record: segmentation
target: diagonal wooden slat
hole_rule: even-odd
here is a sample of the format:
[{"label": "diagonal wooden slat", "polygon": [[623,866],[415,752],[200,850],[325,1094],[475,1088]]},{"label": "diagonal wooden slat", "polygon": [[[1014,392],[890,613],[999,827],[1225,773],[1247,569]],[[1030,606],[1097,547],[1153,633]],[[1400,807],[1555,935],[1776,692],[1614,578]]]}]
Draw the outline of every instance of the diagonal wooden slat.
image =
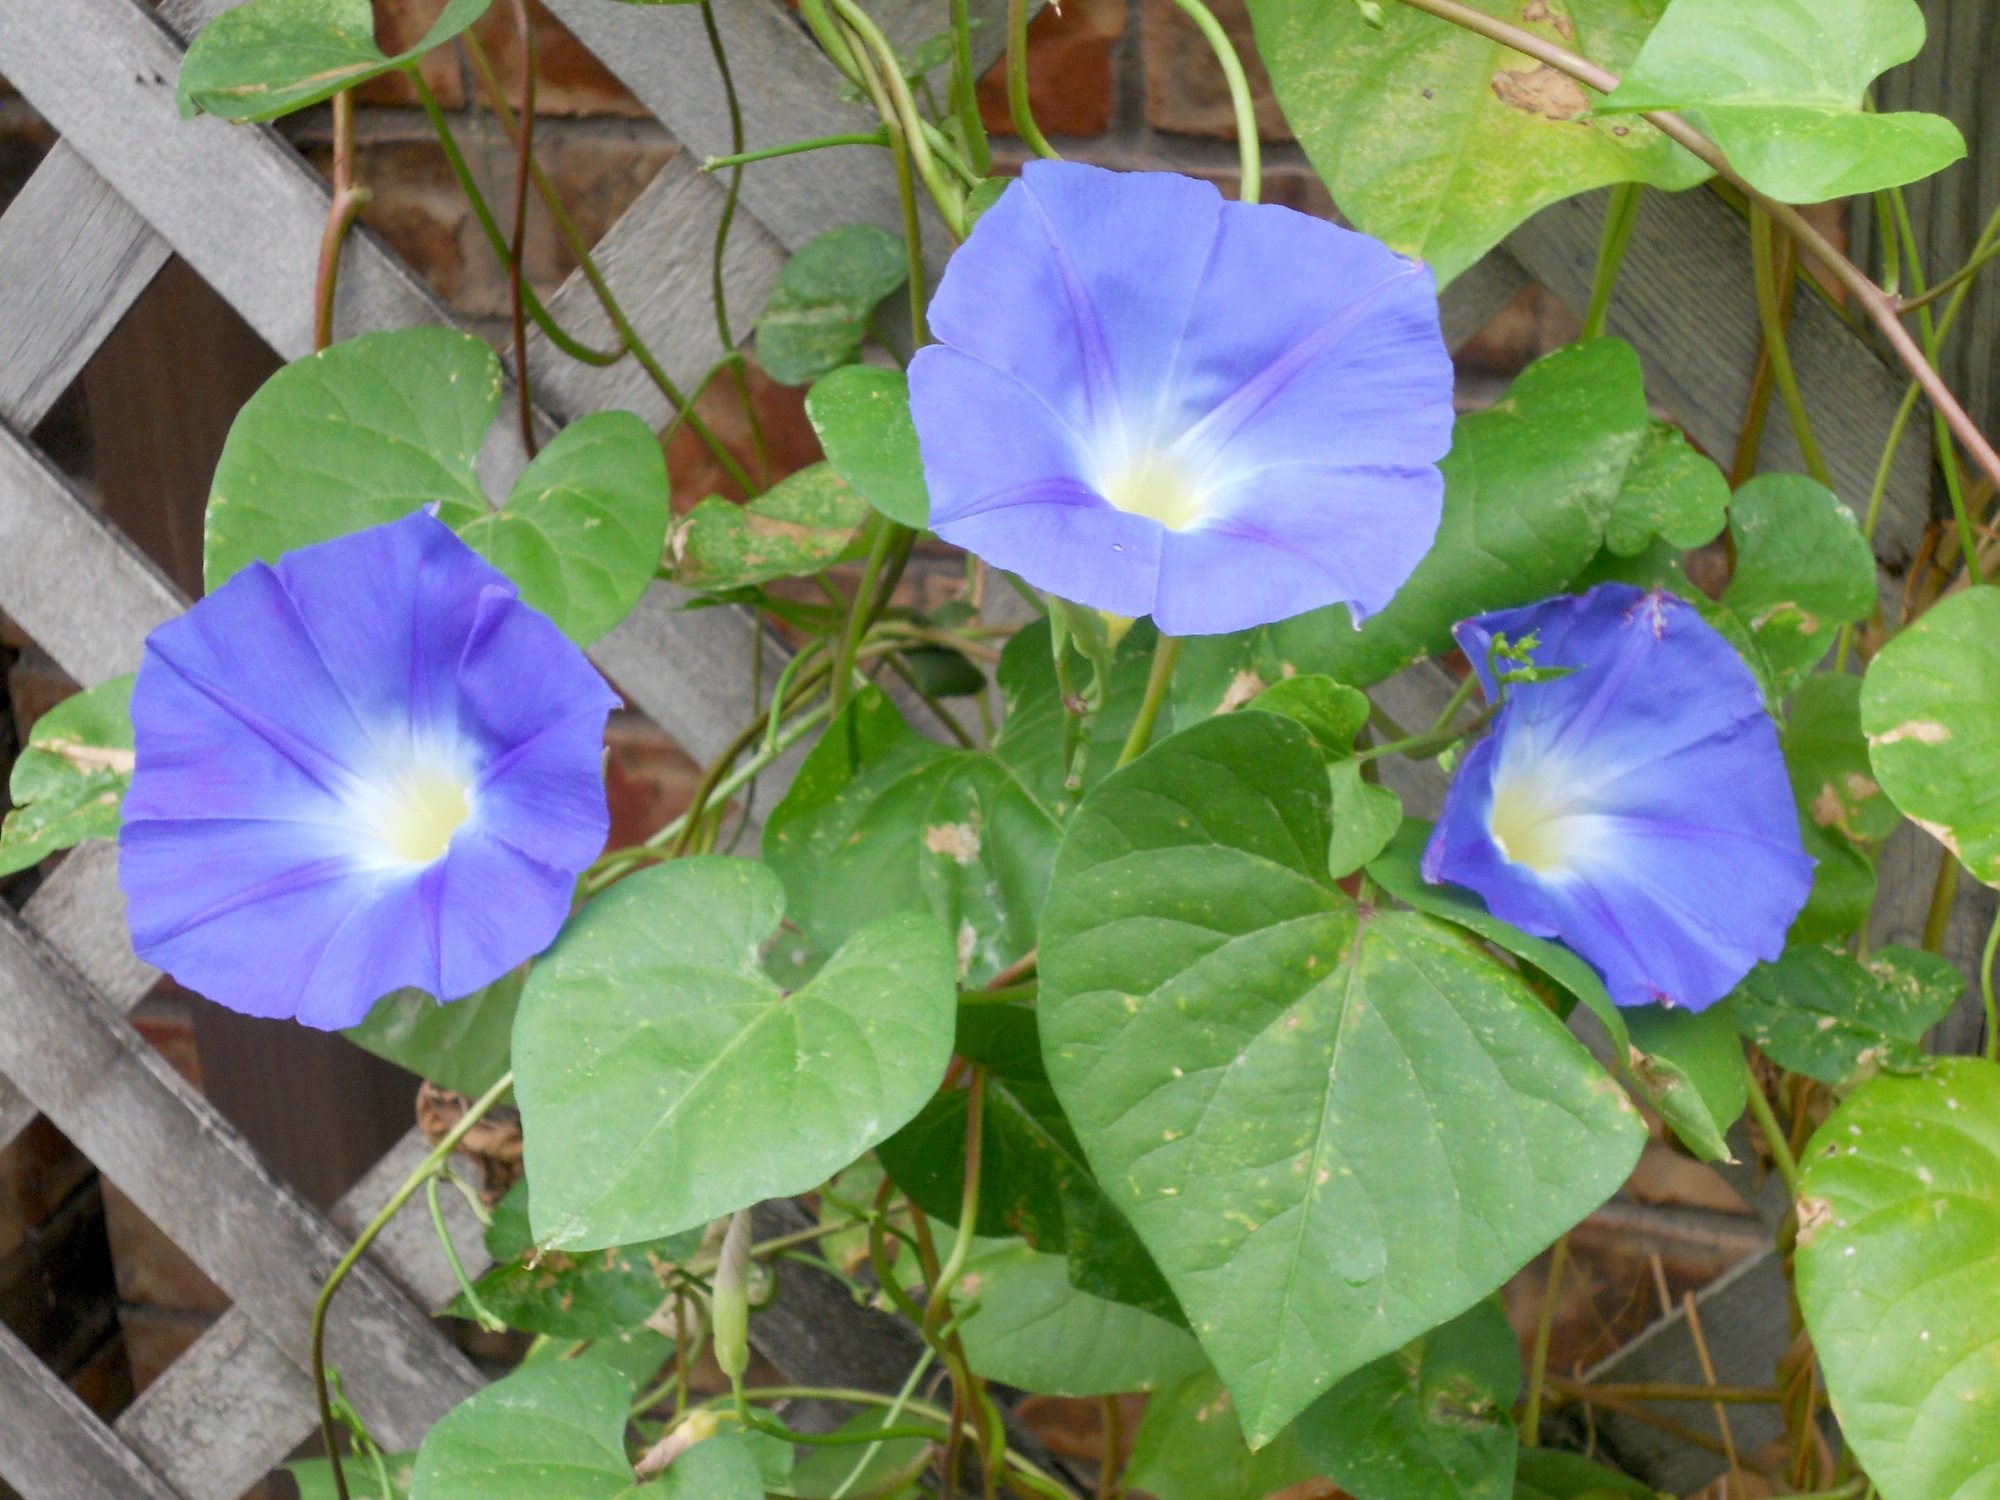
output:
[{"label": "diagonal wooden slat", "polygon": [[0,1324],[0,1410],[11,1417],[0,1437],[0,1478],[30,1497],[132,1497],[136,1500],[183,1500],[179,1495],[111,1433],[70,1389],[60,1382],[10,1328]]}]

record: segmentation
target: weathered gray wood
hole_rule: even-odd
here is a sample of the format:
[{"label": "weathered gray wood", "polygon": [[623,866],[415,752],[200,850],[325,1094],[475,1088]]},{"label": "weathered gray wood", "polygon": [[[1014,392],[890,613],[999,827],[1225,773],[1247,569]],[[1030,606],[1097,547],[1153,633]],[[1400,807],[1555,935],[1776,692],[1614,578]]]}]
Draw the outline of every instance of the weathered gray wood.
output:
[{"label": "weathered gray wood", "polygon": [[70,674],[86,686],[137,668],[145,633],[186,607],[176,587],[108,521],[88,506],[35,448],[6,428],[0,426],[0,606]]},{"label": "weathered gray wood", "polygon": [[0,219],[0,417],[20,432],[30,431],[81,371],[99,345],[157,273],[169,254],[168,246],[66,143],[57,143]]},{"label": "weathered gray wood", "polygon": [[1442,329],[1446,346],[1454,351],[1483,329],[1535,280],[1504,245],[1495,248],[1446,287],[1439,297]]},{"label": "weathered gray wood", "polygon": [[[311,1381],[241,1308],[232,1308],[118,1418],[117,1432],[190,1500],[232,1500],[260,1479],[317,1427]],[[419,1307],[435,1310],[448,1304],[458,1289],[422,1203],[411,1203],[378,1238],[369,1256]],[[430,1151],[429,1142],[414,1129],[332,1209],[331,1219],[347,1235],[357,1234]],[[490,1265],[481,1229],[461,1197],[453,1190],[440,1198],[467,1273],[476,1277]],[[462,1157],[455,1164],[468,1177],[477,1169]]]},{"label": "weathered gray wood", "polygon": [[[1754,304],[1746,223],[1713,193],[1700,189],[1676,194],[1646,193],[1610,313],[1608,331],[1632,342],[1643,358],[1651,400],[1680,422],[1710,455],[1728,465],[1747,402],[1761,331]],[[1816,434],[1841,498],[1858,510],[1865,507],[1882,446],[1905,385],[1814,291],[1800,287],[1788,341]],[[1545,209],[1507,238],[1507,247],[1536,279],[1574,310],[1586,307],[1607,194],[1599,191]],[[1899,454],[1876,536],[1876,553],[1890,568],[1910,561],[1930,513],[1930,465],[1922,443],[1905,443]],[[1773,405],[1760,456],[1760,468],[1803,471],[1803,461],[1781,405]]]},{"label": "weathered gray wood", "polygon": [[[0,910],[0,1069],[258,1324],[300,1369],[309,1369],[307,1335],[317,1288],[346,1246],[341,1236],[266,1168],[224,1119],[46,944],[12,914]],[[386,1441],[398,1444],[413,1438],[480,1383],[469,1365],[377,1270],[358,1266],[337,1303],[328,1334],[329,1359],[349,1375],[357,1405]]]},{"label": "weathered gray wood", "polygon": [[[124,918],[124,900],[117,881],[115,844],[92,840],[73,850],[25,907],[22,919],[119,1010],[128,1012],[156,982],[159,972],[133,955]],[[4,1150],[35,1117],[35,1106],[4,1077],[0,1076],[0,1152]]]},{"label": "weathered gray wood", "polygon": [[[1769,1386],[1775,1378],[1775,1361],[1790,1341],[1788,1293],[1780,1259],[1771,1249],[1745,1259],[1696,1295],[1696,1304],[1704,1339],[1721,1385]],[[1602,1454],[1654,1487],[1675,1494],[1689,1494],[1725,1470],[1724,1460],[1639,1421],[1600,1409],[1594,1419]],[[1590,1382],[1704,1382],[1704,1373],[1682,1308],[1658,1321],[1583,1377]],[[1727,1408],[1732,1436],[1740,1453],[1753,1453],[1784,1433],[1782,1421],[1774,1407],[1738,1405]],[[1711,1407],[1676,1403],[1670,1410],[1675,1418],[1713,1436],[1719,1436]],[[1567,1414],[1565,1420],[1581,1438],[1581,1422]]]},{"label": "weathered gray wood", "polygon": [[49,1371],[17,1335],[0,1324],[0,1477],[31,1500],[102,1500],[106,1497],[133,1497],[137,1500],[182,1500],[172,1489],[121,1443],[82,1401]]},{"label": "weathered gray wood", "polygon": [[[671,380],[687,395],[724,353],[713,311],[710,274],[713,241],[725,198],[714,181],[702,175],[686,152],[671,157],[597,246],[592,255],[628,319]],[[537,328],[529,336],[532,375],[537,396],[559,410],[574,412],[619,407],[635,412],[657,429],[673,415],[665,398],[633,358],[607,367],[592,366],[563,357]],[[753,215],[740,214],[733,223],[724,259],[724,287],[733,335],[747,337],[784,264],[785,249]],[[595,347],[614,347],[613,328],[594,291],[579,270],[551,297],[548,308],[561,327]]]}]

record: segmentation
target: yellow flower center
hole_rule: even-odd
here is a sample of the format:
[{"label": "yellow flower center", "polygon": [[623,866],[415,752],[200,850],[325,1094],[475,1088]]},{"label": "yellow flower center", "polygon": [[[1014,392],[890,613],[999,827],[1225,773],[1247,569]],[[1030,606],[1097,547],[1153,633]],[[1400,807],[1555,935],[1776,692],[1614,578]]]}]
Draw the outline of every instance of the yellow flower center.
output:
[{"label": "yellow flower center", "polygon": [[465,786],[459,779],[440,769],[420,768],[406,773],[384,792],[375,821],[375,832],[386,852],[394,859],[415,863],[428,863],[445,854],[453,834],[468,818],[470,811]]},{"label": "yellow flower center", "polygon": [[1572,809],[1556,789],[1535,777],[1517,777],[1495,785],[1489,830],[1503,857],[1543,875],[1566,868],[1580,829]]},{"label": "yellow flower center", "polygon": [[1204,516],[1201,499],[1181,464],[1170,455],[1151,451],[1137,453],[1110,477],[1103,490],[1106,498],[1119,510],[1147,517],[1174,531],[1184,530]]}]

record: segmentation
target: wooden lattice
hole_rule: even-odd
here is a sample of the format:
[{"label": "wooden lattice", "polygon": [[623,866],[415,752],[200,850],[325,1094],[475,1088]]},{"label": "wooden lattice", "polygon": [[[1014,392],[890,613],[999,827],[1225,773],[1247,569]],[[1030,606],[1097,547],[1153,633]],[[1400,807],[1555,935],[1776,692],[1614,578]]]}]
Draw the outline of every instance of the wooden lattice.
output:
[{"label": "wooden lattice", "polygon": [[[25,438],[173,253],[188,261],[285,358],[310,352],[312,275],[327,208],[327,186],[274,129],[178,118],[173,86],[184,42],[224,0],[8,0],[0,9],[0,70],[62,137],[0,222],[0,608],[84,685],[137,668],[145,634],[188,602]],[[0,1327],[0,1475],[31,1500],[232,1500],[313,1429],[306,1337],[314,1292],[345,1244],[426,1149],[414,1131],[325,1219],[260,1164],[242,1139],[123,1019],[157,976],[130,952],[111,847],[87,846],[69,857],[18,917],[0,907],[0,1146],[42,1111],[232,1298],[233,1308],[110,1426],[98,1419],[13,1336]],[[602,268],[670,376],[690,387],[721,353],[709,304],[708,258],[723,194],[693,163],[728,146],[728,115],[693,9],[550,0],[550,8],[688,148],[670,159],[596,250]],[[1649,195],[1611,326],[1641,349],[1655,398],[1712,451],[1727,452],[1748,391],[1758,338],[1744,226],[1717,198]],[[454,1288],[428,1224],[416,1215],[387,1233],[337,1302],[328,1348],[360,1410],[391,1448],[413,1448],[430,1424],[478,1385],[478,1374],[428,1318]],[[735,728],[753,625],[733,609],[680,610],[677,591],[660,583],[592,655],[624,692],[699,759],[717,753]],[[875,152],[841,151],[764,163],[748,175],[723,275],[735,328],[749,328],[790,250],[841,222],[899,223],[891,178]],[[781,0],[716,0],[754,146],[868,126]],[[1792,342],[1831,468],[1846,495],[1864,494],[1902,386],[1827,306],[1802,295]],[[754,1326],[765,1355],[797,1377],[894,1389],[916,1351],[913,1339],[833,1288],[799,1284]],[[1533,279],[1576,307],[1586,300],[1603,201],[1597,194],[1545,211],[1447,294],[1446,331],[1455,346]],[[452,320],[435,296],[374,237],[354,234],[343,255],[337,333]],[[613,405],[665,422],[660,396],[629,363],[603,370],[579,366],[533,343],[534,387],[550,426]],[[1774,1264],[1757,1259],[1717,1288],[1723,1378],[1769,1358],[1785,1317]],[[1891,568],[1907,562],[1929,511],[1929,461],[1913,442],[1895,469],[1879,551]],[[1692,1353],[1671,1319],[1623,1358],[1671,1378]],[[906,48],[939,26],[940,6],[892,0],[870,7]],[[555,316],[589,340],[608,336],[592,295],[575,277],[552,299]],[[501,422],[481,455],[482,476],[501,493],[524,459],[510,424]],[[1435,669],[1384,685],[1384,701],[1412,718],[1436,686]],[[1789,429],[1772,421],[1765,444],[1770,467],[1799,467]],[[471,1216],[459,1207],[453,1226],[472,1270],[487,1263]],[[1417,811],[1438,790],[1410,784]]]}]

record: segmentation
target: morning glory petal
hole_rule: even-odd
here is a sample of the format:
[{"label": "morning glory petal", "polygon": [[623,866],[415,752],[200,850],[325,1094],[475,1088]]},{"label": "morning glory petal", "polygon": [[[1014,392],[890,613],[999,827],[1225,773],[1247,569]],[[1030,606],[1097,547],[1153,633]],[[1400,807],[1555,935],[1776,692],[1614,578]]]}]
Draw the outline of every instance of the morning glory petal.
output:
[{"label": "morning glory petal", "polygon": [[1425,877],[1479,891],[1495,914],[1537,935],[1559,938],[1596,966],[1619,1005],[1665,1002],[1700,1009],[1726,994],[1757,961],[1776,958],[1812,884],[1777,736],[1749,668],[1690,605],[1669,595],[1606,583],[1579,599],[1567,596],[1465,622],[1457,633],[1490,697],[1495,690],[1491,645],[1501,634],[1517,645],[1533,635],[1535,664],[1575,669],[1554,681],[1512,683],[1490,734],[1463,760],[1425,854]]},{"label": "morning glory petal", "polygon": [[1368,238],[1278,206],[1225,203],[1211,185],[1170,174],[1119,174],[1077,164],[1031,161],[949,264],[930,318],[939,341],[911,362],[910,393],[938,535],[1065,598],[1124,615],[1151,613],[1170,635],[1242,629],[1342,601],[1362,617],[1386,603],[1431,545],[1442,508],[1436,462],[1450,446],[1452,376],[1429,272]]},{"label": "morning glory petal", "polygon": [[273,568],[253,565],[151,637],[133,694],[136,765],[121,838],[121,873],[136,952],[189,987],[238,1010],[331,1028],[355,1024],[383,992],[414,986],[448,999],[480,988],[548,945],[568,913],[575,875],[598,854],[609,827],[601,780],[602,726],[616,696],[550,621],[520,602],[512,585],[433,517],[425,513],[292,553]]}]

